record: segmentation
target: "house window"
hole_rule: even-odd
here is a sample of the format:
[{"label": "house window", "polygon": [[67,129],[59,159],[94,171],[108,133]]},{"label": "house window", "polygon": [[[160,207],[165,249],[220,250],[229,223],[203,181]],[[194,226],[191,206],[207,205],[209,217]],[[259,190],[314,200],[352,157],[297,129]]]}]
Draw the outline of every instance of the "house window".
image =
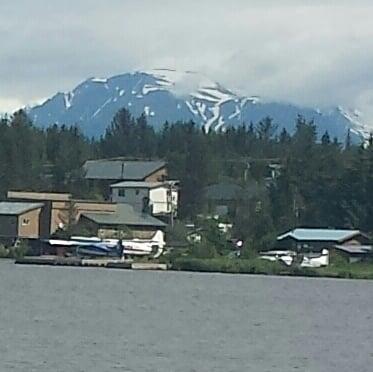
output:
[{"label": "house window", "polygon": [[22,226],[26,226],[30,224],[30,220],[27,218],[23,218],[22,221]]},{"label": "house window", "polygon": [[135,192],[136,195],[139,195],[140,191],[139,189],[136,189]]},{"label": "house window", "polygon": [[118,196],[121,197],[125,197],[126,196],[125,193],[125,189],[124,188],[120,188],[118,191]]}]

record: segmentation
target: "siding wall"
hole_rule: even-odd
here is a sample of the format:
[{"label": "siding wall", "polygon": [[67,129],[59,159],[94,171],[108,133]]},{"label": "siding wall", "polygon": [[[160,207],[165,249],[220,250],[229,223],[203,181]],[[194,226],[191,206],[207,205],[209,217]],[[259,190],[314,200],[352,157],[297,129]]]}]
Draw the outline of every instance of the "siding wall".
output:
[{"label": "siding wall", "polygon": [[[99,226],[97,232],[98,237],[102,239],[119,239],[117,238],[128,239],[125,235],[121,234],[122,229],[118,226]],[[158,229],[154,227],[128,226],[128,228],[131,232],[132,238],[143,239],[151,239],[152,235],[153,237],[158,230]]]},{"label": "siding wall", "polygon": [[115,212],[116,208],[115,204],[108,202],[85,201],[79,200],[73,200],[73,211],[70,210],[70,202],[53,202],[51,216],[51,235],[58,229],[59,224],[67,225],[69,221],[69,214],[73,212],[76,221],[78,221],[81,214],[86,212],[93,213],[97,212],[98,213],[106,212],[110,213]]},{"label": "siding wall", "polygon": [[346,241],[341,244],[343,245],[368,245],[371,243],[370,240],[362,235],[355,237],[352,239]]},{"label": "siding wall", "polygon": [[34,239],[39,238],[40,218],[41,208],[33,210],[18,216],[18,237],[23,238],[27,238]]},{"label": "siding wall", "polygon": [[[129,204],[133,206],[136,211],[141,211],[143,207],[143,201],[144,197],[148,197],[152,206],[153,210],[153,214],[167,214],[171,212],[171,208],[170,201],[168,201],[168,193],[169,189],[166,185],[165,187],[159,187],[152,189],[144,188],[112,188],[112,201],[118,203],[125,203]],[[175,210],[177,209],[178,201],[178,192],[173,189],[172,194],[173,205]],[[122,189],[125,191],[125,196],[120,196],[118,192]]]},{"label": "siding wall", "polygon": [[17,232],[18,227],[17,216],[14,216],[0,215],[0,237],[11,238],[13,238],[17,236],[18,230]]},{"label": "siding wall", "polygon": [[153,210],[153,214],[158,214],[167,213],[170,208],[168,208],[167,195],[167,188],[163,187],[158,187],[160,188],[152,189],[150,191],[150,202],[152,206]]},{"label": "siding wall", "polygon": [[152,182],[165,181],[163,180],[167,179],[168,173],[166,168],[163,168],[159,170],[150,175],[144,179],[144,181],[148,182]]},{"label": "siding wall", "polygon": [[[112,191],[112,201],[116,203],[125,203],[129,204],[133,206],[135,210],[140,211],[142,211],[143,205],[143,201],[144,197],[149,197],[149,189],[147,188],[113,188]],[[123,189],[125,192],[125,196],[121,196],[119,195],[119,191]]]},{"label": "siding wall", "polygon": [[177,210],[178,200],[178,193],[176,190],[172,190],[169,198],[169,189],[166,185],[165,187],[161,187],[150,190],[150,200],[153,206],[153,214],[167,214],[171,213],[171,206],[173,205],[174,210]]},{"label": "siding wall", "polygon": [[[121,229],[121,226],[105,225],[99,225],[83,216],[79,219],[79,225],[90,230],[95,234],[101,238],[119,238],[118,233]],[[162,229],[151,226],[128,226],[128,228],[131,232],[134,238],[145,238],[150,239],[157,231]]]}]

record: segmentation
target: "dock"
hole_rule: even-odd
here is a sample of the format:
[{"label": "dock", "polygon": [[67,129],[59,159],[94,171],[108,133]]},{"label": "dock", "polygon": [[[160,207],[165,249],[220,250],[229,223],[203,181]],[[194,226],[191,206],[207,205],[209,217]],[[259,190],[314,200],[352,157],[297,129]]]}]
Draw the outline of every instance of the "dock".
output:
[{"label": "dock", "polygon": [[155,263],[150,262],[146,263],[142,262],[133,262],[131,265],[131,269],[136,270],[166,270],[168,269],[167,264]]},{"label": "dock", "polygon": [[52,266],[59,266],[80,267],[91,268],[98,267],[110,269],[144,270],[168,270],[167,264],[165,264],[154,262],[135,262],[132,260],[125,260],[105,258],[95,259],[88,259],[76,257],[41,256],[36,256],[34,257],[25,257],[16,259],[15,263],[19,265],[29,265]]}]

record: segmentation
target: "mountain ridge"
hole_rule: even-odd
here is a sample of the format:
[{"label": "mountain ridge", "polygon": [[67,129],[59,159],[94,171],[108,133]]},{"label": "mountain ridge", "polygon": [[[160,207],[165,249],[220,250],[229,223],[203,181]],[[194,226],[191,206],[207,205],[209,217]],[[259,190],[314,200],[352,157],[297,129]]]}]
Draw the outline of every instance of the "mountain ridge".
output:
[{"label": "mountain ridge", "polygon": [[242,96],[199,73],[194,71],[181,72],[173,69],[156,69],[147,71],[138,71],[116,75],[108,78],[92,77],[82,82],[69,92],[59,92],[41,104],[27,109],[29,116],[37,126],[46,127],[53,124],[78,125],[86,135],[96,137],[102,135],[117,111],[122,108],[126,108],[135,116],[145,115],[150,125],[158,129],[166,122],[193,121],[207,132],[225,130],[231,126],[236,127],[244,123],[257,122],[268,116],[273,118],[274,122],[279,125],[279,130],[284,127],[291,133],[294,131],[295,121],[299,114],[309,120],[314,119],[317,126],[318,134],[322,135],[326,130],[333,137],[343,141],[349,129],[357,141],[368,137],[368,131],[362,122],[357,112],[339,107],[323,111],[311,108],[298,106],[288,103],[266,102],[257,96]]}]

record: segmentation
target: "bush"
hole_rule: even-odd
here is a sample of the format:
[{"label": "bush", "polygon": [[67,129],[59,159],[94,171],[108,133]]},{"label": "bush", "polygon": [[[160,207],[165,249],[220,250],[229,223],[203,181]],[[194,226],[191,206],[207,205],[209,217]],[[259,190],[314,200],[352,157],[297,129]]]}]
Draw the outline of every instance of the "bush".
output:
[{"label": "bush", "polygon": [[223,256],[212,258],[182,257],[179,256],[170,261],[172,269],[183,271],[210,272],[233,273],[271,275],[285,275],[292,276],[315,277],[353,278],[360,279],[373,279],[373,265],[365,263],[353,264],[345,264],[342,266],[332,266],[321,268],[303,268],[299,266],[290,267],[280,263],[264,260],[259,258],[251,259],[231,259]]},{"label": "bush", "polygon": [[305,268],[298,266],[293,266],[290,268],[289,275],[299,276],[314,277],[319,277],[320,275],[320,274],[316,269],[310,268]]},{"label": "bush", "polygon": [[13,258],[19,258],[23,257],[29,253],[29,247],[26,241],[22,240],[14,246],[9,248],[9,252],[8,257]]},{"label": "bush", "polygon": [[63,229],[59,228],[53,233],[55,234],[52,234],[51,238],[58,239],[69,239],[70,237],[70,236],[69,232]]},{"label": "bush", "polygon": [[166,236],[168,241],[174,242],[178,242],[187,243],[187,236],[188,232],[187,229],[183,223],[177,220],[172,228],[170,225],[167,226],[166,231]]},{"label": "bush", "polygon": [[265,235],[260,239],[259,238],[258,243],[256,247],[257,251],[270,250],[274,248],[276,240],[276,234],[272,233],[269,233]]},{"label": "bush", "polygon": [[[284,267],[281,263],[264,260],[259,258],[256,258],[252,260],[248,260],[248,262],[246,266],[250,265],[251,272],[249,273],[258,274],[275,275],[279,274],[284,271]],[[245,265],[244,268],[242,269],[245,269]]]},{"label": "bush", "polygon": [[247,239],[249,240],[246,240],[242,249],[241,258],[246,259],[254,259],[258,254],[254,247],[253,243],[251,239]]},{"label": "bush", "polygon": [[187,257],[183,258],[179,258],[172,262],[172,269],[178,270],[208,272],[240,273],[251,274],[263,274],[274,275],[279,273],[284,270],[283,266],[275,262],[271,262],[259,259],[247,260],[249,259],[231,259],[222,257],[210,259],[205,259]]},{"label": "bush", "polygon": [[214,258],[217,256],[217,252],[214,246],[210,244],[207,242],[203,242],[201,243],[197,243],[191,246],[191,256],[196,258],[203,259],[209,259]]},{"label": "bush", "polygon": [[9,251],[4,245],[0,244],[0,258],[8,258],[9,256]]}]

